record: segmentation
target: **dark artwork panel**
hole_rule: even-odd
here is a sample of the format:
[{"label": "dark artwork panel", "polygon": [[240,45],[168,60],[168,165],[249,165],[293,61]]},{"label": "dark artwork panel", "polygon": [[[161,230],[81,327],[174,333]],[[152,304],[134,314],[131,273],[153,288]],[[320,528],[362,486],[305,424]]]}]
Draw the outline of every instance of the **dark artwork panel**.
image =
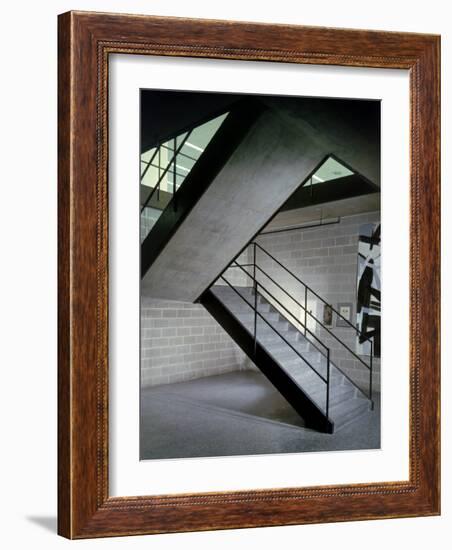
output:
[{"label": "dark artwork panel", "polygon": [[357,293],[357,327],[360,331],[357,342],[357,352],[362,355],[370,355],[371,347],[369,339],[373,339],[373,352],[375,357],[380,357],[381,351],[381,296],[380,263],[381,252],[380,247],[380,238],[381,224],[364,224],[360,229],[358,248]]}]

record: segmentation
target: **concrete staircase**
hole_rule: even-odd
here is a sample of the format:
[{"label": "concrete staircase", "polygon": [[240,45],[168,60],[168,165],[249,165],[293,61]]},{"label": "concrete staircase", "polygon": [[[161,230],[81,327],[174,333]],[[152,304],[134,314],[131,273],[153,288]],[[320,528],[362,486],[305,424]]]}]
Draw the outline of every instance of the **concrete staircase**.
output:
[{"label": "concrete staircase", "polygon": [[[292,324],[258,292],[257,303],[257,310],[262,317],[257,316],[256,325],[256,342],[274,359],[274,367],[283,370],[296,385],[321,411],[326,412],[326,392],[327,360],[320,346],[315,344]],[[369,409],[369,402],[334,364],[330,362],[330,392],[328,417],[334,422],[335,431],[345,426]],[[217,284],[211,287],[210,291],[244,329],[253,340],[255,320],[254,307],[255,299],[253,287],[233,287]],[[251,357],[258,368],[262,367],[258,358]]]}]

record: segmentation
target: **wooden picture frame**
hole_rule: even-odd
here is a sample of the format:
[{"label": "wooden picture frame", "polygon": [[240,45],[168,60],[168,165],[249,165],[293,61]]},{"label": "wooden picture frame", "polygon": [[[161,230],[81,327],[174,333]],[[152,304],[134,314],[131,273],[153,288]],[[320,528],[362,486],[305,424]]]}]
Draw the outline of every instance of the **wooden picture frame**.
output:
[{"label": "wooden picture frame", "polygon": [[[58,197],[59,220],[58,267],[59,314],[58,319],[58,456],[58,533],[69,538],[82,538],[125,535],[435,515],[440,514],[440,354],[440,237],[440,192],[439,95],[440,37],[431,35],[215,21],[82,12],[70,12],[59,16]],[[109,497],[108,484],[108,178],[107,172],[109,55],[115,53],[250,60],[363,67],[408,69],[410,76],[411,135],[410,230],[410,423],[409,480],[347,485],[137,497]]]}]

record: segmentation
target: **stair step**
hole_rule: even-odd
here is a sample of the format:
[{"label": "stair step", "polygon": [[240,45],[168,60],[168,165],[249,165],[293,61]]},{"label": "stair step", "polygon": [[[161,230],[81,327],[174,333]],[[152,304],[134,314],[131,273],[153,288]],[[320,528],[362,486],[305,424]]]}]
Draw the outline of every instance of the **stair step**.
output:
[{"label": "stair step", "polygon": [[306,361],[294,355],[289,359],[281,362],[285,370],[296,375],[302,375],[304,371],[309,372],[313,372],[308,363],[318,372],[323,376],[323,370],[321,369],[319,364],[311,360],[307,354],[303,352],[302,356]]},{"label": "stair step", "polygon": [[348,424],[366,411],[369,410],[370,404],[368,400],[356,397],[345,402],[341,402],[330,407],[330,417],[334,419],[337,428],[343,428],[347,424]]},{"label": "stair step", "polygon": [[[334,381],[330,381],[330,405],[337,404],[341,403],[346,398],[354,398],[354,392],[352,387],[343,386],[342,384],[338,383],[338,380]],[[322,385],[318,384],[312,388],[313,395],[319,395],[326,394],[326,384],[322,382]]]},{"label": "stair step", "polygon": [[[288,339],[292,332],[288,331],[287,327],[285,323],[273,322],[270,321],[269,324],[264,324],[261,320],[261,323],[258,323],[256,327],[257,331],[257,337],[260,338],[274,337],[276,339],[283,341],[281,337]],[[241,315],[234,314],[237,320],[244,326],[254,335],[254,318],[248,318]]]},{"label": "stair step", "polygon": [[333,387],[330,391],[330,407],[343,403],[345,401],[349,401],[355,399],[355,388],[350,385],[339,385]]},{"label": "stair step", "polygon": [[[268,321],[275,322],[281,322],[287,325],[288,321],[281,317],[279,313],[271,312],[264,312],[262,313],[259,311],[260,315],[256,315],[257,321],[261,324],[266,324],[263,318]],[[248,319],[254,321],[255,316],[254,311],[250,308],[246,310],[238,310],[230,309],[230,311],[244,319]]]},{"label": "stair step", "polygon": [[[276,345],[287,346],[287,344],[284,344],[284,340],[277,334],[274,331],[273,334],[266,335],[264,336],[258,333],[258,337],[257,338],[259,342],[263,347],[268,348],[272,347]],[[311,350],[307,344],[300,343],[297,339],[296,335],[292,335],[291,333],[284,333],[283,335],[285,339],[299,351],[302,353],[310,352]]]},{"label": "stair step", "polygon": [[318,393],[320,394],[325,392],[326,385],[320,377],[310,368],[306,366],[304,369],[298,369],[298,371],[286,371],[295,381],[303,390],[307,394],[311,396]]},{"label": "stair step", "polygon": [[228,300],[221,301],[225,304],[230,311],[235,312],[233,313],[238,312],[249,313],[253,312],[253,305],[248,303],[244,301],[240,301],[238,300],[233,302]]},{"label": "stair step", "polygon": [[[270,321],[269,324],[259,319],[257,327],[258,336],[265,337],[272,335],[277,336],[282,334],[285,338],[290,337],[295,337],[295,342],[298,338],[298,335],[296,331],[292,330],[288,327],[286,322],[278,321]],[[253,321],[253,327],[254,325],[254,319]]]},{"label": "stair step", "polygon": [[[281,341],[280,336],[272,328],[279,328],[276,324],[276,326],[269,327],[264,331],[265,327],[257,327],[261,330],[258,330],[258,338],[262,341],[268,342],[277,341]],[[307,350],[308,344],[300,341],[296,332],[288,330],[284,330],[283,335],[286,338],[291,342],[297,343],[297,345],[304,346]]]},{"label": "stair step", "polygon": [[283,341],[281,339],[281,344],[270,346],[266,346],[266,350],[272,355],[278,358],[278,360],[284,362],[284,364],[292,362],[292,361],[297,362],[304,361],[299,356],[303,357],[308,363],[319,366],[320,362],[320,353],[313,351],[303,351],[299,349],[295,346],[296,351]]},{"label": "stair step", "polygon": [[[329,415],[334,421],[338,420],[338,414],[341,413],[341,422],[349,408],[352,412],[350,418],[353,418],[355,409],[360,411],[359,405],[356,401],[354,389],[351,385],[345,386],[330,381],[330,408]],[[297,383],[309,398],[319,406],[322,410],[326,410],[326,384],[313,373],[308,376],[294,377]]]},{"label": "stair step", "polygon": [[[326,382],[323,381],[318,374],[322,375],[325,379],[324,373],[319,369],[317,365],[312,365],[316,372],[311,368],[306,365],[304,366],[298,365],[284,369],[308,392],[316,392],[317,390],[322,391],[326,386]],[[343,377],[335,372],[332,372],[330,376],[330,389],[342,387]]]}]

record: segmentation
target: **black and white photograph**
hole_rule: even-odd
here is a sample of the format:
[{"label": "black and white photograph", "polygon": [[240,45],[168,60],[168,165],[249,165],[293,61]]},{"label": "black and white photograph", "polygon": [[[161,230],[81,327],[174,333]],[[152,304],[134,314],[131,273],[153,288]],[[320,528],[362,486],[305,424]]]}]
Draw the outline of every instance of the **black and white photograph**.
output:
[{"label": "black and white photograph", "polygon": [[350,327],[352,321],[352,317],[353,307],[352,303],[337,303],[337,309],[339,313],[336,320],[336,326],[341,327]]},{"label": "black and white photograph", "polygon": [[380,101],[370,100],[254,95],[142,89],[140,93],[140,199],[139,212],[141,269],[140,420],[140,460],[379,449],[380,443]]}]

